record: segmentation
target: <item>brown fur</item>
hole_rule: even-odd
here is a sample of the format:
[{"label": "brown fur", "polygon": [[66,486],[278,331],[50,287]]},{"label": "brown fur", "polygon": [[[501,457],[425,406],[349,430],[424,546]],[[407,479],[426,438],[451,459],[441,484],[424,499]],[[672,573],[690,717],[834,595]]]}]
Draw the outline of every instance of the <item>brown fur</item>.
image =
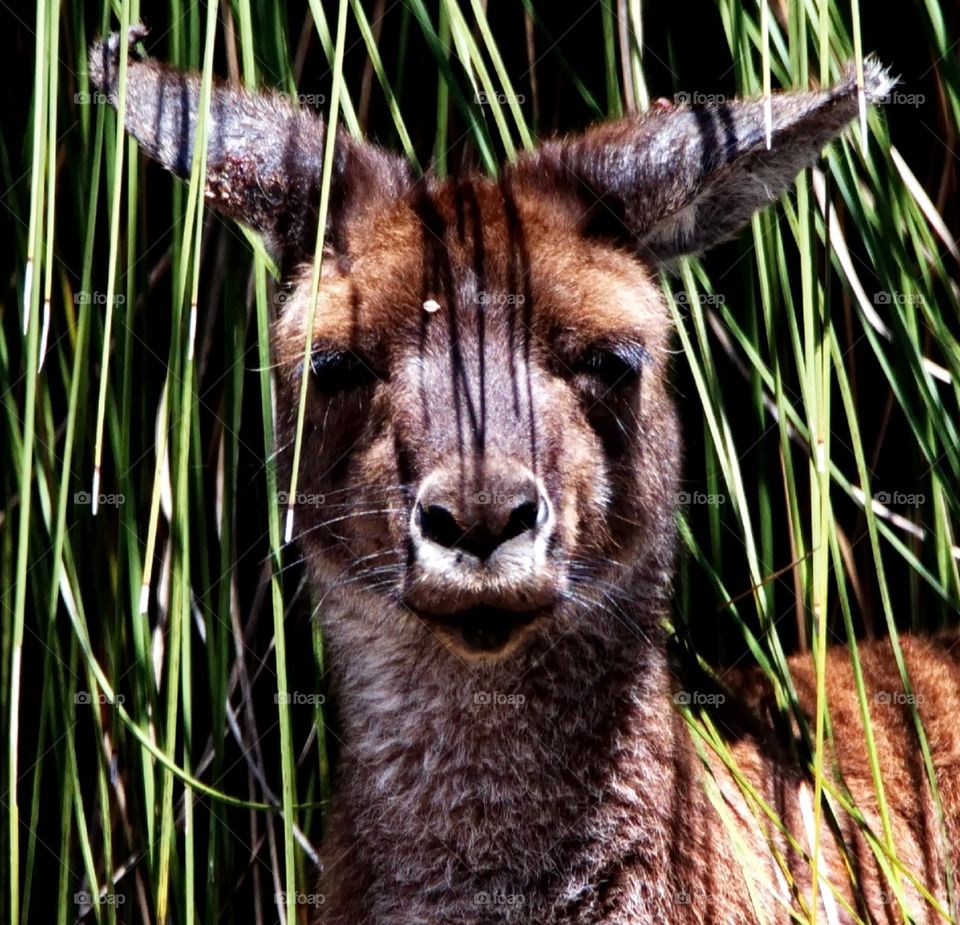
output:
[{"label": "brown fur", "polygon": [[[775,96],[769,147],[761,102],[744,100],[697,110],[669,107],[546,144],[493,179],[413,180],[404,165],[368,145],[339,139],[308,367],[304,368],[323,125],[273,98],[252,97],[220,84],[214,90],[206,201],[266,234],[285,260],[284,303],[274,330],[281,460],[289,467],[302,377],[309,375],[296,536],[318,596],[343,738],[320,882],[322,925],[443,925],[786,921],[808,909],[813,893],[809,828],[813,786],[798,728],[785,728],[765,678],[756,671],[723,674],[724,687],[673,672],[661,622],[669,603],[674,561],[674,509],[682,449],[668,382],[671,331],[654,273],[659,263],[726,238],[782,189],[856,113],[856,84],[851,70],[835,88]],[[820,889],[818,921],[901,922],[898,889],[915,921],[935,921],[948,902],[944,871],[960,864],[960,658],[955,637],[904,640],[906,666],[929,743],[945,817],[941,826],[925,778],[920,743],[888,643],[871,643],[860,652],[894,848],[909,872],[892,885],[862,830],[837,797],[850,797],[870,832],[885,843],[848,652],[831,650],[825,674],[832,736],[825,767],[835,795],[824,798],[819,871],[837,890]],[[153,157],[181,176],[189,169],[199,94],[197,77],[131,58],[128,71],[127,126]],[[675,703],[691,696],[710,698],[712,720],[747,784],[743,787],[715,749],[693,737]],[[120,39],[113,35],[91,51],[93,83],[114,93]],[[790,661],[800,704],[813,724],[817,690],[810,659]],[[866,97],[878,99],[891,85],[881,67],[867,61]]]}]

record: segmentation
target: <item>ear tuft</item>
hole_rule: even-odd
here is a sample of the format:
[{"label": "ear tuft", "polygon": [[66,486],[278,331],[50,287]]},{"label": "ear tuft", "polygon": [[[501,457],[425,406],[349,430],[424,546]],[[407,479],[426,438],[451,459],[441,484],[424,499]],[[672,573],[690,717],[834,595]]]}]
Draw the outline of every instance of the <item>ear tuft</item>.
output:
[{"label": "ear tuft", "polygon": [[[116,94],[118,77],[120,33],[112,33],[105,38],[95,41],[91,46],[88,58],[88,72],[92,85],[109,94]],[[126,47],[131,55],[134,51],[134,46],[151,32],[149,27],[141,23],[129,25]]]},{"label": "ear tuft", "polygon": [[[864,88],[867,101],[872,104],[884,102],[890,94],[899,81],[899,78],[891,76],[889,70],[872,54],[864,58],[863,64]],[[852,62],[847,65],[845,72],[845,79],[850,79],[851,74],[855,82],[855,66]]]}]

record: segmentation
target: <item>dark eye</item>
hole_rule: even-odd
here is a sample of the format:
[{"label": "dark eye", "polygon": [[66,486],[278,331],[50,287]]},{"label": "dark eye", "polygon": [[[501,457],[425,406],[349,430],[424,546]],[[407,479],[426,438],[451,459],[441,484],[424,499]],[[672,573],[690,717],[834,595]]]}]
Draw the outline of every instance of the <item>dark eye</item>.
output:
[{"label": "dark eye", "polygon": [[609,389],[621,388],[633,383],[640,374],[643,366],[650,358],[646,350],[639,344],[618,344],[618,345],[594,347],[582,356],[578,364],[577,371],[593,377]]},{"label": "dark eye", "polygon": [[322,394],[331,396],[353,390],[362,386],[369,384],[379,378],[374,366],[370,360],[352,351],[338,351],[326,349],[321,349],[314,352],[311,359],[311,371],[314,383]]}]

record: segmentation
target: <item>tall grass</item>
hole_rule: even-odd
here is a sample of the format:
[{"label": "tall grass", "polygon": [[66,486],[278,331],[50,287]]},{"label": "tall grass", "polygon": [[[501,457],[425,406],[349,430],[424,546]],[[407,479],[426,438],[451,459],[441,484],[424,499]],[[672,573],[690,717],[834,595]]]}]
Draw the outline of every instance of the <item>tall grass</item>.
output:
[{"label": "tall grass", "polygon": [[[324,726],[325,652],[295,549],[284,544],[282,492],[276,469],[268,329],[276,312],[275,269],[256,237],[203,211],[198,166],[188,185],[172,181],[144,159],[88,85],[84,52],[94,36],[144,18],[154,27],[147,49],[162,60],[213,74],[296,93],[345,132],[372,135],[443,174],[472,162],[489,171],[548,132],[646,107],[656,95],[757,93],[836,79],[843,64],[874,48],[904,77],[899,89],[733,243],[662,280],[677,327],[676,387],[686,423],[686,512],[677,519],[684,546],[673,623],[680,641],[705,662],[757,663],[772,681],[782,710],[799,718],[816,782],[816,828],[848,804],[829,768],[830,714],[822,692],[825,646],[845,643],[853,660],[882,821],[867,837],[899,900],[914,876],[896,857],[869,719],[876,712],[857,654],[857,638],[887,636],[901,663],[899,633],[956,625],[960,595],[960,308],[955,147],[960,116],[956,10],[932,1],[891,14],[831,0],[782,5],[721,0],[694,25],[685,10],[653,11],[636,0],[588,5],[571,12],[534,0],[489,6],[477,0],[268,4],[90,4],[38,0],[31,20],[12,18],[6,41],[33,73],[9,77],[0,151],[5,222],[0,337],[0,712],[4,716],[0,921],[302,921],[318,901],[312,883],[336,729]],[[808,650],[819,679],[819,709],[811,728],[800,717],[785,654]],[[697,746],[727,755],[718,731],[696,711],[688,716]],[[754,794],[757,818],[776,813]],[[930,753],[914,710],[928,771]]]}]

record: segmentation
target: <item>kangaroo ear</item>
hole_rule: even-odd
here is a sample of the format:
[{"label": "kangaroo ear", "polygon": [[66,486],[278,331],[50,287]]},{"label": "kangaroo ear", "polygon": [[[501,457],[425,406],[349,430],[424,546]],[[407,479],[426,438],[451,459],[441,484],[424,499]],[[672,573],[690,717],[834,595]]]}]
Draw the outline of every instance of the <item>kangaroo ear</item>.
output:
[{"label": "kangaroo ear", "polygon": [[[531,196],[565,199],[582,231],[627,240],[654,264],[706,249],[733,235],[755,211],[789,187],[799,170],[815,162],[823,147],[854,118],[858,110],[855,72],[850,66],[841,82],[827,90],[778,93],[770,101],[772,124],[768,149],[764,100],[752,99],[701,107],[669,107],[594,127],[581,135],[549,142],[519,160],[512,169],[514,182]],[[875,102],[890,92],[895,82],[875,59],[863,62],[866,101]]]},{"label": "kangaroo ear", "polygon": [[[315,249],[325,134],[325,124],[311,112],[293,109],[278,93],[251,96],[243,90],[217,81],[212,89],[207,135],[205,198],[208,205],[264,234],[273,248],[286,259],[308,259]],[[131,55],[127,67],[125,127],[152,158],[182,179],[190,175],[200,97],[200,75],[175,70]],[[326,242],[344,227],[342,222],[373,203],[401,194],[410,181],[406,162],[337,132]],[[89,63],[90,80],[116,107],[120,47],[126,52],[148,32],[144,26],[132,26],[124,44],[116,33],[92,46]]]}]

